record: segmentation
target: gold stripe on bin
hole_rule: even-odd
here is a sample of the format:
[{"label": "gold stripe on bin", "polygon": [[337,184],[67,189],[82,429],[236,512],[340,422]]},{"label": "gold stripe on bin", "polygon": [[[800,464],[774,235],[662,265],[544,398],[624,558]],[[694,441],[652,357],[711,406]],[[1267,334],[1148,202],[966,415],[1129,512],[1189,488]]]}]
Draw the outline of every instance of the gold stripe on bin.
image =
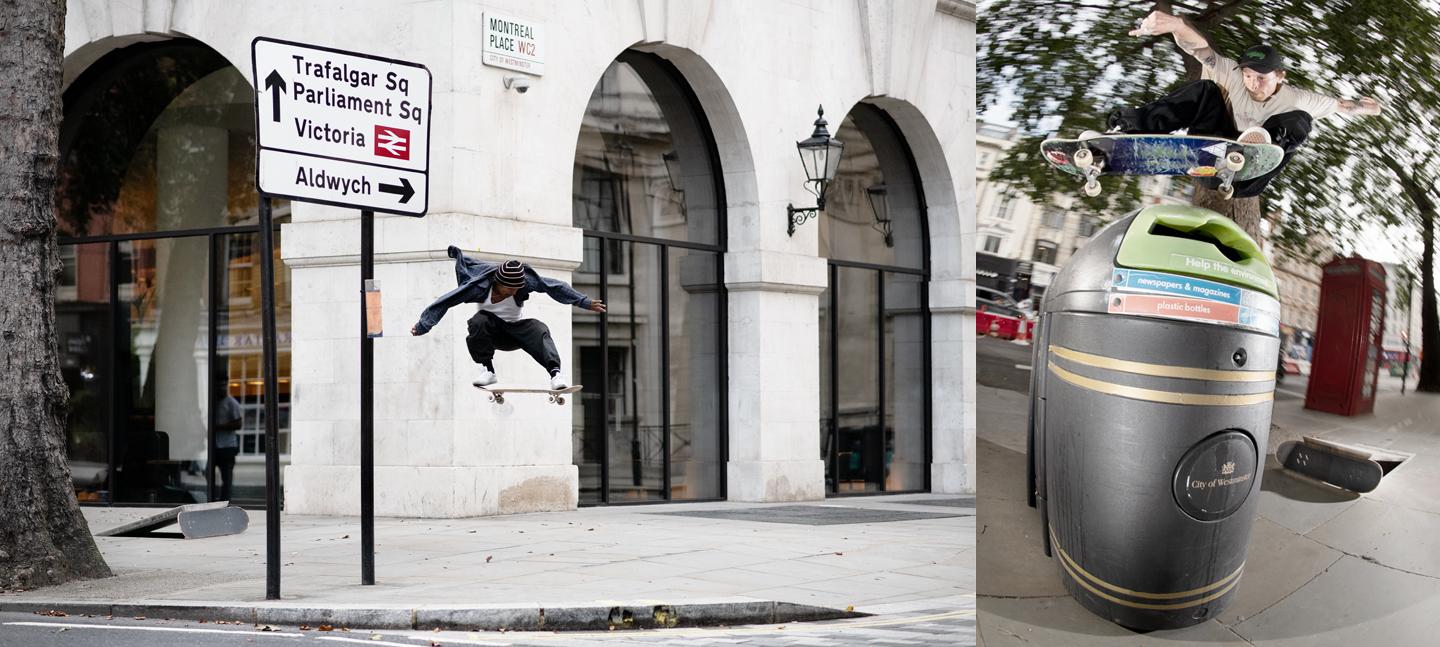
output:
[{"label": "gold stripe on bin", "polygon": [[[1224,596],[1237,585],[1245,564],[1243,563],[1233,572],[1220,580],[1202,587],[1186,591],[1160,594],[1134,591],[1108,583],[1084,570],[1061,548],[1052,528],[1050,528],[1051,543],[1060,555],[1062,566],[1069,576],[1092,593],[1111,602],[1132,608],[1163,611],[1183,609],[1204,604]],[[1135,597],[1160,600],[1176,599],[1198,595],[1220,588],[1220,590],[1198,599],[1179,603],[1150,603],[1129,601],[1115,597],[1096,588],[1087,579],[1118,593]]]},{"label": "gold stripe on bin", "polygon": [[1214,381],[1243,382],[1266,382],[1274,379],[1274,373],[1270,371],[1244,371],[1218,370],[1171,366],[1118,359],[1087,353],[1052,344],[1049,349],[1052,354],[1071,361],[1094,367],[1150,376]]},{"label": "gold stripe on bin", "polygon": [[1076,386],[1098,392],[1127,398],[1155,402],[1173,404],[1216,406],[1243,406],[1263,403],[1272,401],[1274,397],[1273,390],[1260,393],[1246,394],[1203,394],[1165,391],[1112,383],[1076,374],[1060,367],[1053,360],[1048,363],[1048,369],[1059,378]]}]

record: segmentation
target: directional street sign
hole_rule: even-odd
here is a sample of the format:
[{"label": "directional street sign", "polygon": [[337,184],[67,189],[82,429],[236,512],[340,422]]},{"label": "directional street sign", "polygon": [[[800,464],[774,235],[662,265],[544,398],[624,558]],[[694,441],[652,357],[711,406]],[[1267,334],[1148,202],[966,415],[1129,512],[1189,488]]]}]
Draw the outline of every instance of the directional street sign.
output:
[{"label": "directional street sign", "polygon": [[257,179],[261,194],[318,203],[415,216],[425,215],[428,207],[428,166],[432,76],[424,65],[328,48],[261,37],[252,40],[253,81],[256,92],[258,154]]}]

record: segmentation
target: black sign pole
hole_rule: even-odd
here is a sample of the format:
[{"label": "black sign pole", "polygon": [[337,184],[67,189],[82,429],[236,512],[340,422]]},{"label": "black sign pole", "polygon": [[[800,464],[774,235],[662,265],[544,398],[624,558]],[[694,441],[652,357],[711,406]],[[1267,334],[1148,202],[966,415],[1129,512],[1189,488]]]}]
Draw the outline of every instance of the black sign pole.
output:
[{"label": "black sign pole", "polygon": [[279,443],[277,423],[278,375],[276,355],[276,336],[274,287],[275,283],[271,199],[262,195],[259,208],[259,224],[262,295],[263,376],[264,382],[266,527],[266,600],[280,600],[280,563]]},{"label": "black sign pole", "polygon": [[360,363],[361,377],[361,446],[360,450],[362,585],[375,585],[374,553],[373,458],[373,341],[369,334],[367,322],[366,293],[373,275],[373,243],[374,213],[370,210],[361,210],[361,252],[360,319],[361,359]]}]

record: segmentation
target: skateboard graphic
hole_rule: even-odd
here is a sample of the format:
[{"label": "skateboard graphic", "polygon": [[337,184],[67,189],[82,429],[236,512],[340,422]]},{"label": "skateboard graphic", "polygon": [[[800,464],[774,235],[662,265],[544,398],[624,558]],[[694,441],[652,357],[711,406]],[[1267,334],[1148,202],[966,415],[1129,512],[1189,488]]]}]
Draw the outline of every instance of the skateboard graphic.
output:
[{"label": "skateboard graphic", "polygon": [[488,393],[490,401],[499,404],[505,404],[505,393],[543,393],[548,394],[549,402],[562,406],[565,402],[564,395],[580,391],[583,385],[574,385],[561,389],[554,389],[512,386],[508,385],[493,384],[486,386],[475,387]]},{"label": "skateboard graphic", "polygon": [[1080,176],[1085,180],[1084,193],[1092,198],[1102,192],[1097,178],[1102,175],[1170,175],[1220,179],[1218,190],[1227,200],[1234,193],[1233,183],[1258,177],[1275,169],[1283,159],[1285,150],[1274,144],[1245,144],[1218,137],[1178,135],[1133,135],[1112,134],[1084,139],[1047,139],[1042,144],[1042,153],[1050,164],[1065,172]]},{"label": "skateboard graphic", "polygon": [[1360,493],[1368,493],[1377,487],[1384,473],[1380,464],[1373,460],[1370,453],[1360,449],[1306,436],[1300,441],[1288,441],[1277,447],[1276,459],[1283,467],[1344,489]]}]

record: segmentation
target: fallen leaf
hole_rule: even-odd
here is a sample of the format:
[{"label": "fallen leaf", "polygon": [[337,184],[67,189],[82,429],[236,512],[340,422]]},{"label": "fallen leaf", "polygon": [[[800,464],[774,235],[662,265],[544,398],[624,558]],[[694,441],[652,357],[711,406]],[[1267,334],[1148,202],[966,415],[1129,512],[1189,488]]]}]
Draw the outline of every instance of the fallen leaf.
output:
[{"label": "fallen leaf", "polygon": [[327,632],[335,630],[332,625],[327,624],[323,624],[318,627],[318,631]]},{"label": "fallen leaf", "polygon": [[487,562],[485,563],[490,563],[492,561],[493,557],[494,556],[487,556],[485,560]]},{"label": "fallen leaf", "polygon": [[53,617],[66,617],[69,615],[67,613],[62,611],[56,610],[48,610],[42,611],[33,612],[37,615]]},{"label": "fallen leaf", "polygon": [[278,631],[276,628],[270,625],[256,625],[256,630],[264,632],[271,632]]},{"label": "fallen leaf", "polygon": [[370,640],[375,641],[381,640],[384,637],[379,634],[372,634],[369,638]]},{"label": "fallen leaf", "polygon": [[302,631],[307,631],[311,630],[311,627],[307,625],[302,624],[297,628]]}]

